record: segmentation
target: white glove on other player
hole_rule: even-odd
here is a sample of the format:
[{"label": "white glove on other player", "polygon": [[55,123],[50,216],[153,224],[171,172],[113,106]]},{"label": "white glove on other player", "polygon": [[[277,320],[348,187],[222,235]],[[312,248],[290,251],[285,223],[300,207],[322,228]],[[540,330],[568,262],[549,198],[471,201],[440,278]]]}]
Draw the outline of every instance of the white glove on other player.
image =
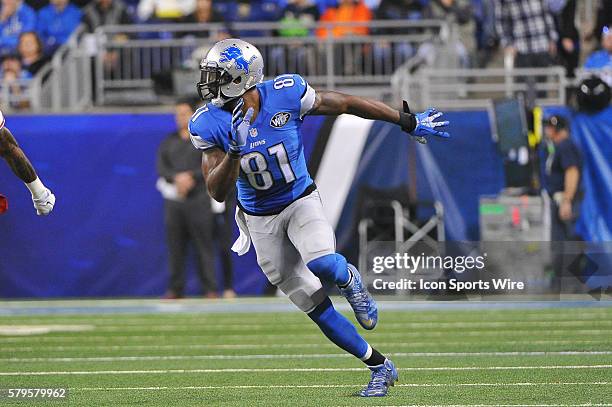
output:
[{"label": "white glove on other player", "polygon": [[37,178],[37,179],[30,183],[25,184],[31,192],[33,204],[38,216],[46,216],[53,210],[56,199],[53,193]]},{"label": "white glove on other player", "polygon": [[37,215],[41,216],[45,216],[49,214],[53,210],[56,198],[55,196],[49,189],[45,188],[45,191],[38,197],[32,196],[32,199],[35,210],[36,208]]}]

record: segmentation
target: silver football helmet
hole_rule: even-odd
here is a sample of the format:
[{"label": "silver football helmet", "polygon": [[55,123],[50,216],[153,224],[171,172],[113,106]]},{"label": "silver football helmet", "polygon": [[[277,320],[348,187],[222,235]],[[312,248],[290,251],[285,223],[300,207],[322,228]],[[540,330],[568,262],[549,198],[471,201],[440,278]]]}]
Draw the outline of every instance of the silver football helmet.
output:
[{"label": "silver football helmet", "polygon": [[242,95],[257,84],[263,81],[263,73],[264,63],[260,52],[254,45],[239,39],[226,39],[216,43],[208,52],[200,64],[201,78],[196,85],[199,96],[206,102],[220,107],[229,101]]}]

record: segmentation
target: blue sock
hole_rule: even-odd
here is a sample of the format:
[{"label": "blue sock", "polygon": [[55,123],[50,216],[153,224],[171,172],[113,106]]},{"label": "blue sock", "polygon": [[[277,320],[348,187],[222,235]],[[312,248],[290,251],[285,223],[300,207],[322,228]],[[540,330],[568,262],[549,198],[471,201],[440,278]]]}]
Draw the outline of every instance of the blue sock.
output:
[{"label": "blue sock", "polygon": [[332,253],[318,258],[308,262],[307,267],[320,279],[328,282],[332,282],[340,286],[345,285],[350,279],[350,274],[348,270],[347,260],[341,255],[336,253]]},{"label": "blue sock", "polygon": [[326,337],[339,347],[360,359],[367,358],[372,352],[369,345],[358,333],[354,325],[342,315],[335,310],[328,296],[322,303],[317,306],[314,310],[307,314],[319,327]]}]

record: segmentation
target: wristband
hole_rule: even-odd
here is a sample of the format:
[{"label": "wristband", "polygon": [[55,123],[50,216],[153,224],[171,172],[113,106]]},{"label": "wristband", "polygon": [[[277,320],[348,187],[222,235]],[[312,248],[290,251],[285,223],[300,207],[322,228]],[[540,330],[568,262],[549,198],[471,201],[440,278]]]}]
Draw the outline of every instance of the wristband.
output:
[{"label": "wristband", "polygon": [[236,146],[235,138],[234,140],[231,130],[228,134],[229,141],[228,148],[228,156],[229,154],[231,158],[240,158],[241,154],[241,147],[237,145]]},{"label": "wristband", "polygon": [[44,193],[47,189],[38,177],[35,180],[29,183],[26,183],[26,187],[29,189],[31,193],[34,198],[37,198],[44,194]]},{"label": "wristband", "polygon": [[409,133],[410,133],[415,130],[417,124],[415,115],[411,113],[407,113],[402,111],[399,111],[399,121],[398,123],[401,128],[405,131]]},{"label": "wristband", "polygon": [[227,153],[230,158],[233,159],[240,159],[241,155],[241,151],[238,149],[234,148],[233,149],[231,145]]}]

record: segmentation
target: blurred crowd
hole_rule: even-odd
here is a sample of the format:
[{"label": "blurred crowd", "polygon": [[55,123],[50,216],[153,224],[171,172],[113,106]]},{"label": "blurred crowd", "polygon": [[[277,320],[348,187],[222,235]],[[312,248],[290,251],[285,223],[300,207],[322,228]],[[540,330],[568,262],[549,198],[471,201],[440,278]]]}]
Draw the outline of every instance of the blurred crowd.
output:
[{"label": "blurred crowd", "polygon": [[[456,45],[462,67],[486,67],[501,50],[519,67],[542,67],[559,64],[565,66],[569,77],[586,57],[588,68],[612,67],[612,34],[608,29],[612,24],[612,0],[598,0],[596,20],[576,25],[579,0],[276,0],[24,0],[1,0],[0,15],[0,54],[2,58],[1,77],[4,82],[32,78],[81,23],[89,33],[103,25],[143,23],[222,23],[228,28],[222,34],[226,36],[250,37],[268,35],[284,37],[325,36],[344,37],[349,36],[399,34],[407,33],[410,29],[401,30],[389,28],[370,29],[367,25],[348,26],[337,25],[327,28],[312,29],[312,22],[367,22],[373,20],[411,20],[434,19],[448,21],[458,28],[459,36]],[[279,22],[281,28],[272,31],[250,30],[234,31],[231,26],[235,22]],[[400,51],[405,59],[417,53],[407,44]],[[206,31],[195,31],[188,34],[200,37],[208,35]]]}]

